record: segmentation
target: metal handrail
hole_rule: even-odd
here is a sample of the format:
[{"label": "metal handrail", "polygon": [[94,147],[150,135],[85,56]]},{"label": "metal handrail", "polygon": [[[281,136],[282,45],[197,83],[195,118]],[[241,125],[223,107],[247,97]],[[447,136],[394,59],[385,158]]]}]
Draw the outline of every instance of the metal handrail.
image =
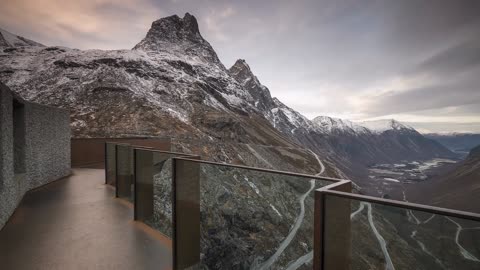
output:
[{"label": "metal handrail", "polygon": [[325,186],[315,190],[315,191],[334,196],[346,198],[361,201],[369,202],[378,204],[391,206],[430,213],[435,214],[471,220],[476,221],[480,221],[480,214],[472,212],[450,209],[446,208],[427,205],[396,200],[382,198],[359,194],[335,190],[338,187],[346,184],[352,181],[349,180],[344,180],[340,182]]},{"label": "metal handrail", "polygon": [[381,198],[358,194],[344,192],[332,190],[324,190],[320,191],[329,195],[362,201],[391,206],[412,210],[453,217],[458,218],[471,220],[480,222],[480,214],[470,212],[451,209],[421,204],[388,199]]},{"label": "metal handrail", "polygon": [[171,159],[173,159],[189,161],[193,162],[220,166],[243,169],[262,172],[294,176],[319,180],[329,181],[334,183],[346,181],[342,179],[320,176],[312,175],[285,171],[277,170],[262,168],[248,166],[242,165],[222,163],[210,161],[202,160],[196,160],[187,158],[179,157],[175,157]]},{"label": "metal handrail", "polygon": [[140,150],[154,152],[159,153],[176,155],[180,156],[197,157],[198,157],[198,155],[185,153],[176,152],[163,150],[158,150],[151,147],[147,147],[132,145],[134,151],[135,150]]}]

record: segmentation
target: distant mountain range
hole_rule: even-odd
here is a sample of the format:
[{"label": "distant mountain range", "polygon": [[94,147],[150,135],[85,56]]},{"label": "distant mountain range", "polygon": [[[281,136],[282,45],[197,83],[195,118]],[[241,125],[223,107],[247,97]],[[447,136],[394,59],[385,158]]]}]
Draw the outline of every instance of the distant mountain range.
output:
[{"label": "distant mountain range", "polygon": [[469,151],[480,144],[480,134],[466,133],[456,133],[442,134],[431,133],[427,134],[424,134],[425,137],[433,140],[437,141],[452,151],[464,155],[468,155]]},{"label": "distant mountain range", "polygon": [[[245,60],[239,60],[229,69],[224,67],[211,45],[201,36],[196,19],[188,13],[182,18],[175,15],[155,21],[144,39],[131,50],[81,50],[55,46],[48,47],[1,30],[0,69],[0,79],[27,100],[70,109],[71,113],[73,137],[146,136],[166,136],[175,138],[177,148],[189,151],[193,142],[212,143],[212,149],[204,153],[208,159],[242,163],[250,165],[284,168],[313,173],[317,164],[310,150],[319,155],[332,169],[328,171],[334,176],[357,178],[360,185],[365,184],[365,166],[374,163],[426,159],[434,157],[453,157],[453,153],[438,143],[424,137],[413,129],[394,120],[359,123],[323,116],[310,120],[272,96],[268,88],[261,84]],[[252,151],[244,146],[233,146],[242,144],[263,145],[299,149],[304,152],[310,162],[285,167],[284,157],[270,157],[276,160],[268,163],[260,160],[250,161],[229,154],[215,146],[215,141],[227,144],[231,151],[250,156]]]}]

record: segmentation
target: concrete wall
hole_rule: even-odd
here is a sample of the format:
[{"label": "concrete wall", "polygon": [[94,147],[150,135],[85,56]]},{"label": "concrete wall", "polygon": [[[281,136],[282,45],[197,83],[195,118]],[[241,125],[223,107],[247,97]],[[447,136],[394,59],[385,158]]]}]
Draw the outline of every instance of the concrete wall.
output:
[{"label": "concrete wall", "polygon": [[[5,224],[27,191],[66,176],[70,174],[70,121],[68,111],[39,105],[26,102],[17,97],[4,85],[0,82],[0,207],[0,229]],[[14,117],[14,106],[17,110],[23,117]]]}]

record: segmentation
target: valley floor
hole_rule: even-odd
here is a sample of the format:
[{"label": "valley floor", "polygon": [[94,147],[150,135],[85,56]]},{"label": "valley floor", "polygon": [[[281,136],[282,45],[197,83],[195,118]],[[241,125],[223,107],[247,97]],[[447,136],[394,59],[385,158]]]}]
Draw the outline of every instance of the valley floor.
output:
[{"label": "valley floor", "polygon": [[441,158],[434,158],[434,159],[423,161],[400,162],[392,164],[374,164],[368,168],[368,176],[372,186],[367,193],[394,199],[401,200],[403,199],[402,191],[403,193],[407,186],[413,186],[419,183],[427,184],[428,181],[433,177],[443,174],[447,171],[451,170],[459,161],[457,160]]}]

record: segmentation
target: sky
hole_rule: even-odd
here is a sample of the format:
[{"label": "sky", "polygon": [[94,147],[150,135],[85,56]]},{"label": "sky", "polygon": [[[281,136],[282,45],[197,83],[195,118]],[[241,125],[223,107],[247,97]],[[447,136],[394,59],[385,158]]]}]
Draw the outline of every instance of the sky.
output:
[{"label": "sky", "polygon": [[404,0],[400,1],[338,0],[267,0],[219,1],[207,0],[2,0],[0,12],[0,27],[47,45],[59,45],[82,49],[130,49],[143,38],[154,20],[175,14],[182,16],[187,11],[196,17],[203,37],[212,44],[227,69],[238,59],[245,59],[259,79],[280,100],[309,118],[324,115],[360,121],[393,118],[408,123],[424,132],[480,132],[480,0]]}]

